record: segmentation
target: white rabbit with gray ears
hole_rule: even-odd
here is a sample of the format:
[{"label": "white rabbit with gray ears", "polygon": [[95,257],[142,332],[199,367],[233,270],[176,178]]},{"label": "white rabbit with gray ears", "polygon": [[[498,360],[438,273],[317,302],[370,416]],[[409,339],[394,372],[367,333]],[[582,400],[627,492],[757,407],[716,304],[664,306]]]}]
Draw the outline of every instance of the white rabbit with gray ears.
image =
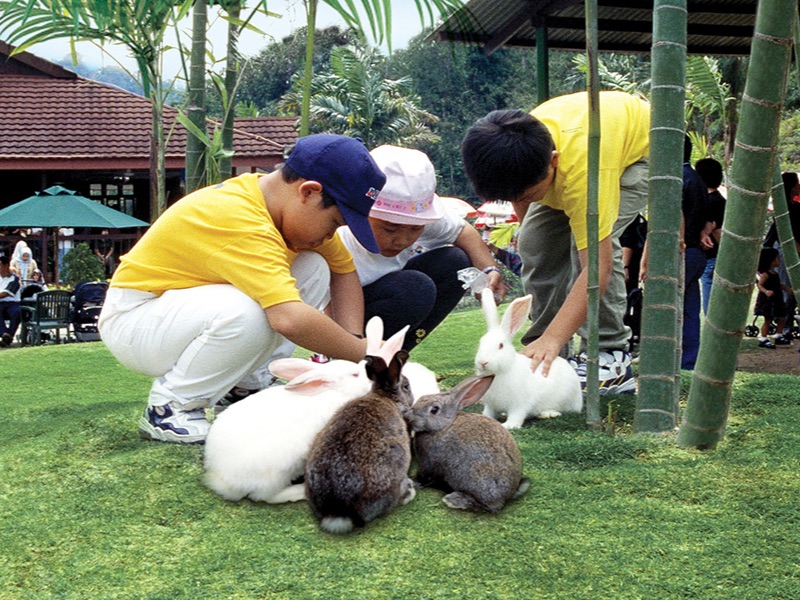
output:
[{"label": "white rabbit with gray ears", "polygon": [[475,360],[476,375],[495,374],[494,381],[483,398],[484,414],[497,420],[501,414],[506,413],[506,420],[503,425],[508,429],[520,428],[527,418],[551,418],[560,416],[563,412],[580,412],[584,403],[579,378],[567,361],[559,357],[552,362],[547,378],[542,375],[542,363],[532,373],[530,359],[516,351],[513,342],[513,336],[521,327],[528,316],[532,300],[530,295],[518,298],[511,303],[500,322],[496,303],[491,293],[483,293],[480,298],[487,325],[487,333],[481,338]]}]

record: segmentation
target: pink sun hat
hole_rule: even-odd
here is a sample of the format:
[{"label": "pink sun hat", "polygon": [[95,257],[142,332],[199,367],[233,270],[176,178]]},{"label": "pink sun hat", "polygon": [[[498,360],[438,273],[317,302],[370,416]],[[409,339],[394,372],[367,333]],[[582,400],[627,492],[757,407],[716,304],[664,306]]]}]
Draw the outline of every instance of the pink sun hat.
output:
[{"label": "pink sun hat", "polygon": [[383,145],[369,152],[374,161],[387,177],[386,183],[379,193],[370,211],[371,217],[394,223],[413,225],[425,225],[441,219],[445,214],[445,207],[435,193],[436,179],[434,168],[426,154],[417,150],[388,145]]}]

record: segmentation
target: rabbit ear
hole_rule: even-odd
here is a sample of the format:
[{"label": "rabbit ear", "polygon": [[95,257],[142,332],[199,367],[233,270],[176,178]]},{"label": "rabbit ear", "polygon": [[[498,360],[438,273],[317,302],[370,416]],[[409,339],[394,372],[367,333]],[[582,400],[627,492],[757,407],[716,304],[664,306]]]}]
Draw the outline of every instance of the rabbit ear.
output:
[{"label": "rabbit ear", "polygon": [[488,330],[498,325],[498,313],[497,308],[492,291],[486,287],[481,294],[481,302]]},{"label": "rabbit ear", "polygon": [[373,316],[368,322],[365,329],[367,344],[367,349],[366,354],[375,356],[379,354],[381,346],[383,342],[383,336],[384,328],[382,319],[378,316]]},{"label": "rabbit ear", "polygon": [[512,335],[518,331],[528,317],[532,301],[532,297],[530,294],[523,297],[515,299],[510,305],[503,316],[502,322],[502,326],[505,331]]},{"label": "rabbit ear", "polygon": [[271,374],[279,378],[289,381],[307,372],[315,369],[318,365],[310,361],[297,358],[283,358],[272,361],[269,365],[269,370]]},{"label": "rabbit ear", "polygon": [[336,386],[341,380],[341,373],[336,372],[326,369],[317,369],[308,371],[297,376],[286,383],[284,389],[291,390],[298,393],[308,395],[313,395]]},{"label": "rabbit ear", "polygon": [[406,325],[385,342],[376,353],[369,353],[371,354],[383,358],[384,362],[388,365],[397,352],[401,350],[406,334],[410,326]]},{"label": "rabbit ear", "polygon": [[460,408],[464,408],[478,402],[488,390],[494,379],[494,374],[478,377],[471,377],[461,382],[452,388],[447,394],[453,398]]}]

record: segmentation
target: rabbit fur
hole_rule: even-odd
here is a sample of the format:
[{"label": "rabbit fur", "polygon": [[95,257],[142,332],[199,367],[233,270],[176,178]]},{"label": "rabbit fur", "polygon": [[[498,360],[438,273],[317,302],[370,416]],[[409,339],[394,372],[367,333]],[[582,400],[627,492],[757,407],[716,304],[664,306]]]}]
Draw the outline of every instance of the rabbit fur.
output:
[{"label": "rabbit fur", "polygon": [[381,357],[366,357],[366,370],[374,385],[371,392],[342,406],[316,437],[309,452],[305,473],[306,493],[314,515],[319,521],[322,530],[332,533],[346,533],[371,521],[412,500],[415,494],[414,486],[408,475],[411,458],[410,441],[404,413],[412,403],[410,385],[400,371],[409,354],[401,349],[387,365]]},{"label": "rabbit fur", "polygon": [[[403,374],[408,378],[414,402],[422,396],[437,393],[441,390],[435,373],[420,363],[411,361],[407,361],[403,367]],[[382,319],[376,316],[370,319],[366,326],[367,352],[368,355],[378,355],[382,343],[384,330]]]},{"label": "rabbit fur", "polygon": [[[214,420],[206,438],[204,454],[205,484],[225,499],[236,501],[248,496],[251,500],[275,503],[305,500],[305,486],[291,483],[304,473],[306,456],[314,438],[338,409],[348,401],[368,393],[373,388],[363,363],[337,360],[322,364],[294,358],[274,360],[269,366],[273,374],[289,381],[286,385],[270,387],[231,405]],[[375,350],[391,357],[401,348],[407,327]]]},{"label": "rabbit fur", "polygon": [[497,419],[503,412],[507,416],[503,425],[508,429],[520,428],[527,417],[551,418],[560,416],[564,412],[581,412],[583,405],[583,397],[578,376],[565,359],[558,357],[552,362],[547,378],[541,374],[543,364],[539,365],[535,372],[531,372],[529,358],[517,352],[513,344],[513,336],[521,327],[528,315],[532,299],[530,295],[512,301],[499,323],[497,307],[492,294],[486,292],[480,296],[488,330],[480,340],[475,360],[476,375],[495,374],[493,383],[483,398],[484,414]]},{"label": "rabbit fur", "polygon": [[511,500],[524,494],[530,486],[530,480],[522,477],[522,456],[514,438],[498,421],[480,414],[464,412],[460,409],[478,402],[491,385],[494,375],[466,379],[448,391],[423,397],[414,404],[407,418],[414,436],[413,445],[418,464],[415,480],[417,485],[438,487],[449,493],[442,498],[448,507],[479,512],[497,513]]}]

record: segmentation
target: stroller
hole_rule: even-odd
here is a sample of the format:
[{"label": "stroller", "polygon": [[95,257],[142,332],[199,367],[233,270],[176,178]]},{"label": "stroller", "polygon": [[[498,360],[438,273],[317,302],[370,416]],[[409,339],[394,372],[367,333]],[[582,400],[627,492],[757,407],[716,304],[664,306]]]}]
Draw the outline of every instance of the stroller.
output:
[{"label": "stroller", "polygon": [[108,287],[106,282],[97,281],[93,282],[83,282],[76,285],[72,299],[72,312],[71,319],[75,336],[78,341],[100,341],[100,335],[98,331],[97,324]]}]

